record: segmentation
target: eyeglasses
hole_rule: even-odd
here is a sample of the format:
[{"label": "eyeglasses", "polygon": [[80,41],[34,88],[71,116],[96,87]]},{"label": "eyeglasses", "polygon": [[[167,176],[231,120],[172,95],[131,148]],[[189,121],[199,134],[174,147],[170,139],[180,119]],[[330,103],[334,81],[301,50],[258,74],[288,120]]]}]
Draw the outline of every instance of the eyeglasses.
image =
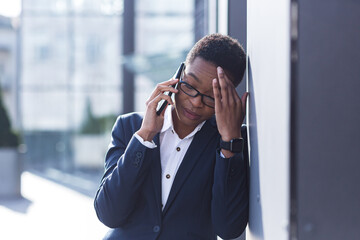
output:
[{"label": "eyeglasses", "polygon": [[215,106],[215,99],[209,96],[205,95],[201,93],[195,88],[186,82],[181,80],[178,85],[180,90],[186,94],[187,95],[193,97],[197,97],[199,94],[201,97],[202,103],[207,106],[211,108],[214,108]]}]

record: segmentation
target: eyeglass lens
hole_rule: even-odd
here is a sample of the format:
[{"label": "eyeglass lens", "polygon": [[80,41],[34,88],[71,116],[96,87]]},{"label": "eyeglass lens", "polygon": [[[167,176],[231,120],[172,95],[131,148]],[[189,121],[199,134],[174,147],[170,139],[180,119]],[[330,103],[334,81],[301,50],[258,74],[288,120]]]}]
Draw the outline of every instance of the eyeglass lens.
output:
[{"label": "eyeglass lens", "polygon": [[185,93],[190,96],[195,97],[199,94],[202,96],[202,100],[204,104],[210,107],[214,107],[215,105],[214,99],[210,98],[210,97],[200,93],[200,92],[193,87],[189,84],[185,82],[181,82],[180,85],[180,89]]}]

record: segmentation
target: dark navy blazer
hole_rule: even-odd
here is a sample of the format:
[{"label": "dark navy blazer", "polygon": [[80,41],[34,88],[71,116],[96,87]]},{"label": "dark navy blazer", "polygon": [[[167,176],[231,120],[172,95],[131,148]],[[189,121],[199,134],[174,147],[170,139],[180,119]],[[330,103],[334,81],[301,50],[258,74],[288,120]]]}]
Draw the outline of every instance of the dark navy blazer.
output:
[{"label": "dark navy blazer", "polygon": [[[147,148],[132,135],[141,127],[143,116],[137,113],[132,113],[118,117],[112,131],[112,139],[105,159],[105,173],[95,198],[94,205],[99,220],[111,229],[104,239],[135,240],[147,240],[151,239],[168,240],[182,240],[201,239],[215,240],[217,235],[225,239],[234,238],[240,235],[246,227],[248,219],[248,182],[247,171],[248,165],[247,142],[243,153],[238,153],[230,159],[221,158],[219,150],[219,143],[220,137],[216,126],[215,117],[207,120],[201,130],[197,132],[177,172],[164,211],[161,205],[161,167],[159,147],[159,134],[153,139],[158,147],[153,149]],[[242,136],[246,139],[246,127],[242,127]]]}]

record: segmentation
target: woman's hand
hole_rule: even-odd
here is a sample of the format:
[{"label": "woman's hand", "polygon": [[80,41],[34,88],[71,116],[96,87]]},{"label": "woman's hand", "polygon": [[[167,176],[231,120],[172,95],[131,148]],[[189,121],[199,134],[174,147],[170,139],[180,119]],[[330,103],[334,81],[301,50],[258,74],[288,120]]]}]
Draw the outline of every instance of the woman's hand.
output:
[{"label": "woman's hand", "polygon": [[[247,92],[243,94],[242,98],[239,97],[233,84],[229,78],[226,75],[221,67],[218,67],[217,70],[218,75],[218,79],[213,79],[213,89],[215,100],[215,113],[218,130],[220,134],[223,141],[229,141],[235,138],[241,138],[241,126],[245,116],[246,112],[246,102],[248,94]],[[229,151],[222,149],[222,153],[227,157],[230,157],[234,154]]]},{"label": "woman's hand", "polygon": [[171,86],[174,85],[178,82],[178,79],[171,79],[169,80],[158,84],[154,90],[149,98],[146,102],[146,110],[144,118],[141,127],[137,132],[138,135],[144,139],[144,141],[151,141],[154,137],[161,129],[163,125],[164,116],[165,110],[167,106],[165,108],[159,116],[155,113],[159,102],[163,99],[172,105],[174,104],[170,96],[163,93],[169,91],[173,93],[177,93],[179,91]]}]

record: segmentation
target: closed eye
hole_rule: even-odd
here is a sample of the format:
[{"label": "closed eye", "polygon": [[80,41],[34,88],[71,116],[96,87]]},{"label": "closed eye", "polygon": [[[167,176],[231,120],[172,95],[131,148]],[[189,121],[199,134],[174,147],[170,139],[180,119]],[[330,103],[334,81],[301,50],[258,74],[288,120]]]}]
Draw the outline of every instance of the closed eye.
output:
[{"label": "closed eye", "polygon": [[187,84],[184,84],[184,88],[185,88],[189,90],[193,90],[194,88]]}]

